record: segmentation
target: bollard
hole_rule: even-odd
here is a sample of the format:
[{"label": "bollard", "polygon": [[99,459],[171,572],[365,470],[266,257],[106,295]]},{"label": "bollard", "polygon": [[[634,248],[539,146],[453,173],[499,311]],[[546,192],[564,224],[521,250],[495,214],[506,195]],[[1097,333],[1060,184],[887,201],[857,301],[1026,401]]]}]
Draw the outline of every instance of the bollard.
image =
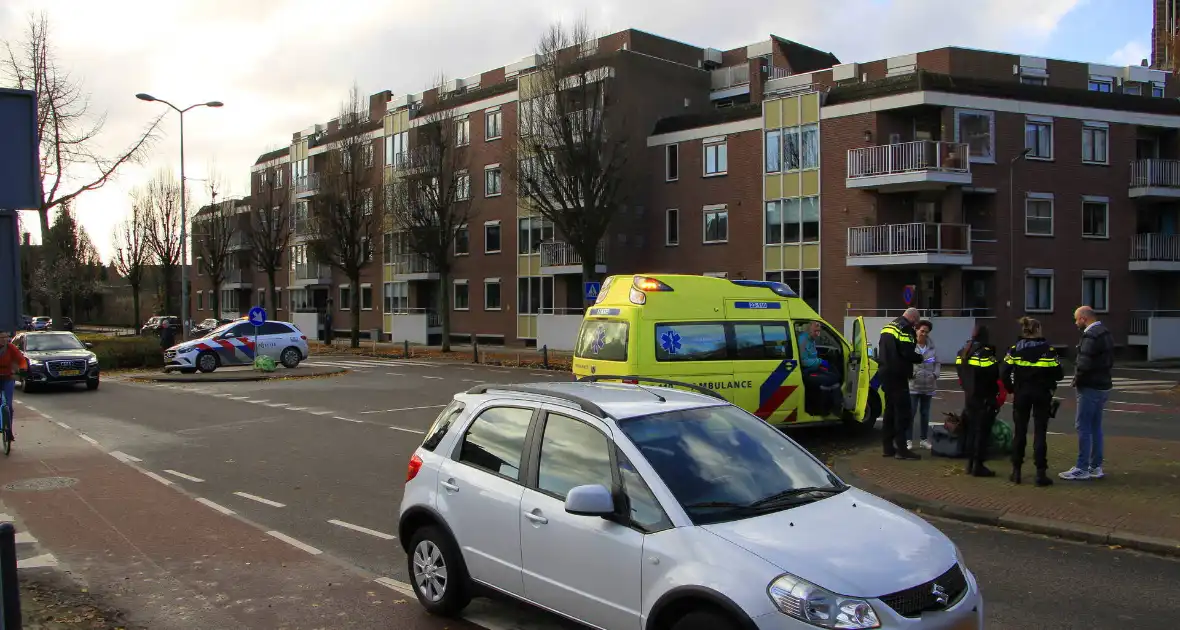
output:
[{"label": "bollard", "polygon": [[408,339],[403,341],[403,359],[408,359],[410,355]]},{"label": "bollard", "polygon": [[549,369],[549,362],[548,357],[547,344],[542,346],[542,353],[543,365],[544,369]]},{"label": "bollard", "polygon": [[473,352],[473,363],[477,364],[479,363],[478,342],[478,338],[472,334]]},{"label": "bollard", "polygon": [[2,613],[0,620],[0,627],[4,630],[21,630],[22,624],[20,605],[20,599],[15,542],[15,528],[12,523],[1,523],[0,528],[0,609]]}]

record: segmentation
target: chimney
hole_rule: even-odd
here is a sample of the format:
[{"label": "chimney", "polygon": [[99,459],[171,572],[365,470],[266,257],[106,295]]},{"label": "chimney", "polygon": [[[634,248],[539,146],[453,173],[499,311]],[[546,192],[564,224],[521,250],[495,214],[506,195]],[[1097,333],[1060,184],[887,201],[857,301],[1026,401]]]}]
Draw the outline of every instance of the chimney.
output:
[{"label": "chimney", "polygon": [[1140,65],[1143,67],[1148,67],[1149,63],[1148,59],[1142,59]]}]

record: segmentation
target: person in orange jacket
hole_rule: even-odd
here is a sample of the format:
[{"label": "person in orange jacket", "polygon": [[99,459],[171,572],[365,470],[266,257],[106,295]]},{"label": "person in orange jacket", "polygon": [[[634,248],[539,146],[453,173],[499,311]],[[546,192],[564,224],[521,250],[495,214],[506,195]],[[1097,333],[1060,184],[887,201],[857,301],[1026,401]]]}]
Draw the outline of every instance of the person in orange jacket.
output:
[{"label": "person in orange jacket", "polygon": [[14,410],[13,401],[15,386],[15,377],[18,371],[28,369],[28,360],[21,350],[11,343],[11,334],[7,331],[0,331],[0,382],[9,414],[8,435],[10,441],[15,441],[14,430]]}]

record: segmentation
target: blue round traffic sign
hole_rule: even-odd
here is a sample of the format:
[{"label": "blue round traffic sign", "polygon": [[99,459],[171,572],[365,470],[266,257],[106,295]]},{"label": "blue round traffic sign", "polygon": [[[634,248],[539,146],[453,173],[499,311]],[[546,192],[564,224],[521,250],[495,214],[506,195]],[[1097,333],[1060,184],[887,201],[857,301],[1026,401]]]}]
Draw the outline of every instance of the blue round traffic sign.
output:
[{"label": "blue round traffic sign", "polygon": [[248,314],[249,322],[256,327],[263,325],[266,321],[267,317],[266,312],[261,306],[256,306],[251,308]]}]

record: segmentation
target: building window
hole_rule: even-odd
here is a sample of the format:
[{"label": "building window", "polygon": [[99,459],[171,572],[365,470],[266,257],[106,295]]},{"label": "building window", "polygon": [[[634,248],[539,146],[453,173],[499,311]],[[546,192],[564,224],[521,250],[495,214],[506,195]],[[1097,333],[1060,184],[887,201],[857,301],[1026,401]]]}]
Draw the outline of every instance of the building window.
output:
[{"label": "building window", "polygon": [[205,310],[204,301],[204,292],[197,292],[197,310]]},{"label": "building window", "polygon": [[766,203],[765,210],[765,244],[771,245],[776,244],[781,244],[783,241],[783,230],[782,201],[771,201]]},{"label": "building window", "polygon": [[679,213],[678,209],[666,209],[665,240],[666,246],[677,246],[679,243]]},{"label": "building window", "polygon": [[485,222],[484,229],[484,242],[485,246],[484,253],[487,254],[500,253],[501,249],[501,231],[499,221]]},{"label": "building window", "polygon": [[265,289],[259,288],[257,291],[257,299],[256,304],[265,310],[267,307],[266,300],[266,296]]},{"label": "building window", "polygon": [[783,129],[782,142],[782,171],[789,171],[799,170],[802,164],[801,153],[801,133],[799,127]]},{"label": "building window", "polygon": [[717,206],[705,206],[703,213],[703,242],[707,244],[712,243],[725,243],[728,239],[728,215],[727,206],[723,205]]},{"label": "building window", "polygon": [[275,287],[276,306],[275,306],[276,310],[283,310],[282,288]]},{"label": "building window", "polygon": [[765,209],[765,244],[771,244],[809,242],[817,242],[820,236],[819,197],[806,197],[767,202]]},{"label": "building window", "polygon": [[522,277],[518,279],[518,314],[554,314],[554,276],[533,277]]},{"label": "building window", "polygon": [[1128,95],[1142,95],[1142,88],[1141,84],[1137,83],[1125,83],[1123,86],[1123,94]]},{"label": "building window", "polygon": [[1164,98],[1164,86],[1162,85],[1153,83],[1151,90],[1151,96],[1157,98]]},{"label": "building window", "polygon": [[374,163],[374,149],[373,144],[370,142],[362,146],[362,160],[363,168],[372,168]]},{"label": "building window", "polygon": [[802,169],[814,169],[819,167],[819,143],[818,126],[814,125],[810,125],[801,127],[801,143]]},{"label": "building window", "polygon": [[819,270],[807,270],[799,271],[792,270],[768,272],[765,275],[765,280],[772,282],[779,282],[787,284],[793,290],[814,310],[818,312],[820,308],[820,293]]},{"label": "building window", "polygon": [[197,273],[198,277],[203,276],[205,267],[204,261],[203,257],[198,256],[196,259],[196,263]]},{"label": "building window", "polygon": [[704,167],[704,176],[708,176],[723,175],[727,173],[727,142],[723,140],[719,142],[706,143],[703,145]]},{"label": "building window", "polygon": [[1111,93],[1113,90],[1113,79],[1105,77],[1090,77],[1088,84],[1088,90],[1098,92]]},{"label": "building window", "polygon": [[363,215],[367,217],[372,215],[374,207],[374,193],[372,188],[362,190],[361,201]]},{"label": "building window", "polygon": [[955,136],[958,142],[969,145],[969,158],[973,161],[994,163],[995,159],[994,146],[994,112],[988,111],[958,109],[955,113]]},{"label": "building window", "polygon": [[666,181],[674,181],[678,180],[679,171],[678,166],[678,144],[671,144],[665,146],[665,173]]},{"label": "building window", "polygon": [[1026,200],[1026,236],[1053,236],[1053,198],[1031,197]]},{"label": "building window", "polygon": [[491,141],[502,137],[502,115],[501,111],[498,110],[485,113],[485,140]]},{"label": "building window", "polygon": [[367,284],[361,284],[361,310],[373,310],[373,298],[371,285]]},{"label": "building window", "polygon": [[338,310],[350,310],[351,306],[351,294],[349,285],[341,285],[338,290]]},{"label": "building window", "polygon": [[454,252],[456,256],[463,256],[468,255],[470,250],[469,245],[470,233],[467,225],[463,225],[457,228],[454,243]]},{"label": "building window", "polygon": [[1030,312],[1052,312],[1054,295],[1054,279],[1052,270],[1028,270],[1025,277],[1026,291],[1025,311]]},{"label": "building window", "polygon": [[526,217],[518,219],[518,254],[523,255],[540,253],[541,243],[554,241],[554,232],[552,223],[540,217]]},{"label": "building window", "polygon": [[501,195],[502,191],[502,173],[499,164],[486,166],[484,171],[485,177],[485,197],[493,197]]},{"label": "building window", "polygon": [[467,280],[454,280],[453,310],[460,311],[465,311],[469,310],[469,286]]},{"label": "building window", "polygon": [[782,150],[782,130],[772,130],[765,133],[765,154],[766,158],[765,167],[767,173],[775,173],[782,170],[782,162],[781,158]]},{"label": "building window", "polygon": [[1023,84],[1028,85],[1047,86],[1048,78],[1043,76],[1021,76],[1019,81]]},{"label": "building window", "polygon": [[455,173],[455,199],[458,201],[465,201],[471,198],[470,176],[466,170]]},{"label": "building window", "polygon": [[497,311],[501,310],[501,284],[499,278],[491,278],[484,281],[484,310],[491,311]]},{"label": "building window", "polygon": [[1082,236],[1088,238],[1097,238],[1104,239],[1109,238],[1109,207],[1107,201],[1083,201],[1082,209],[1083,217]]},{"label": "building window", "polygon": [[1092,307],[1096,312],[1108,312],[1108,282],[1109,278],[1107,272],[1097,271],[1083,271],[1082,304]]},{"label": "building window", "polygon": [[1025,124],[1025,148],[1029,149],[1028,158],[1049,160],[1053,159],[1053,125],[1051,119],[1028,118]]},{"label": "building window", "polygon": [[284,174],[285,170],[283,166],[279,166],[275,167],[274,174],[275,188],[282,188],[284,185]]},{"label": "building window", "polygon": [[456,121],[456,146],[467,146],[470,142],[470,120],[466,117]]},{"label": "building window", "polygon": [[1108,128],[1106,123],[1084,122],[1082,132],[1082,158],[1083,162],[1099,164],[1108,164]]}]

